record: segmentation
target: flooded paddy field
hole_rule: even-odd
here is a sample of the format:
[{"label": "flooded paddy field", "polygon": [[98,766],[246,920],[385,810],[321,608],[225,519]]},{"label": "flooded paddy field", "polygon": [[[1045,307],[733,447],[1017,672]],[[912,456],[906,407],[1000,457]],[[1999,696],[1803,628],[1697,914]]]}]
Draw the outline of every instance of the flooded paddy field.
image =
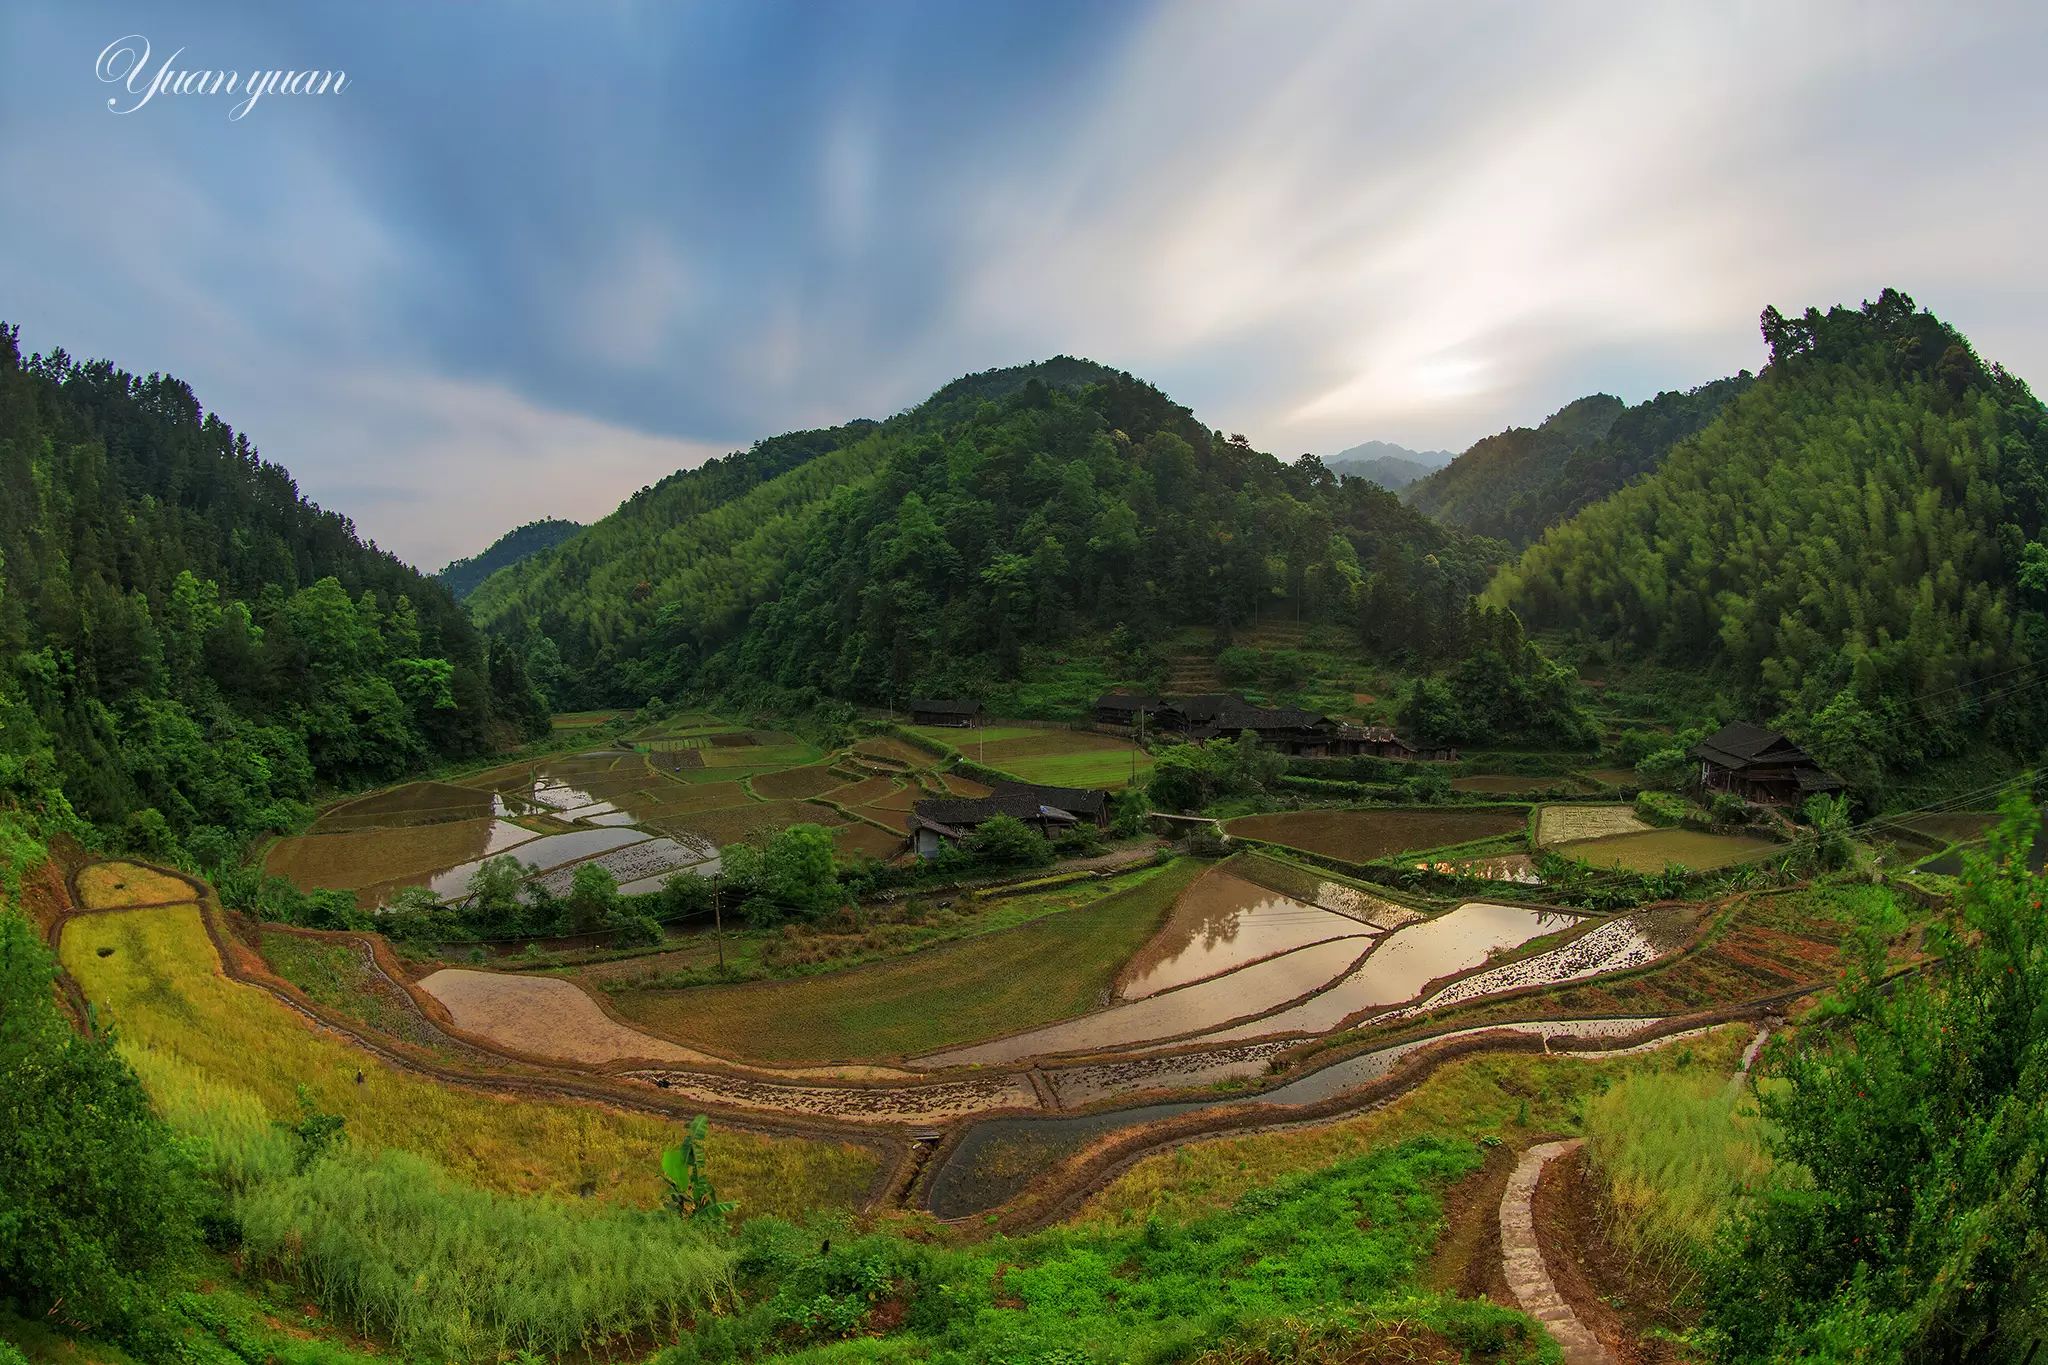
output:
[{"label": "flooded paddy field", "polygon": [[1125,966],[1116,989],[1118,999],[1134,1001],[1220,974],[1254,961],[1330,939],[1360,936],[1363,927],[1360,921],[1278,894],[1219,867],[1200,878],[1178,899],[1165,925]]},{"label": "flooded paddy field", "polygon": [[1536,817],[1534,842],[1540,849],[1570,842],[1651,831],[1653,827],[1636,816],[1632,805],[1584,804],[1580,805],[1547,805],[1540,808]]},{"label": "flooded paddy field", "polygon": [[1431,871],[1442,875],[1466,877],[1522,885],[1540,885],[1542,880],[1531,857],[1523,852],[1495,856],[1482,856],[1452,860],[1419,860],[1415,865],[1418,870]]},{"label": "flooded paddy field", "polygon": [[1470,810],[1389,808],[1366,810],[1310,810],[1239,817],[1225,822],[1224,832],[1361,864],[1406,851],[1417,851],[1521,831],[1527,823],[1522,810]]},{"label": "flooded paddy field", "polygon": [[1261,852],[1239,854],[1225,865],[1237,876],[1292,898],[1361,922],[1372,930],[1389,930],[1423,917],[1417,909],[1390,899],[1384,890],[1341,878]]},{"label": "flooded paddy field", "polygon": [[1468,902],[1442,915],[1387,934],[1358,968],[1317,996],[1285,1010],[1203,1035],[1200,1041],[1222,1043],[1284,1033],[1318,1033],[1332,1031],[1352,1018],[1403,1004],[1415,999],[1429,983],[1483,965],[1491,957],[1546,935],[1572,929],[1582,922],[1577,915],[1485,902]]},{"label": "flooded paddy field", "polygon": [[[1916,871],[1937,875],[1956,876],[1962,874],[1965,851],[1978,851],[1982,838],[1999,819],[1996,812],[1954,812],[1941,815],[1911,817],[1899,823],[1938,842],[1957,842],[1963,846],[1948,849],[1916,865]],[[2031,870],[2040,874],[2048,864],[2048,811],[2044,811],[2041,825],[2035,836],[2027,861]]]},{"label": "flooded paddy field", "polygon": [[914,1064],[926,1068],[1013,1063],[1030,1057],[1130,1049],[1193,1035],[1223,1039],[1230,1035],[1210,1032],[1231,1021],[1272,1011],[1336,981],[1362,962],[1374,940],[1364,934],[1314,944],[1235,969],[1225,974],[1022,1034],[916,1058]]},{"label": "flooded paddy field", "polygon": [[1715,834],[1689,829],[1653,829],[1648,831],[1559,844],[1555,851],[1593,866],[1653,874],[1675,865],[1696,872],[1709,871],[1773,854],[1785,847],[1769,840],[1745,836]]}]

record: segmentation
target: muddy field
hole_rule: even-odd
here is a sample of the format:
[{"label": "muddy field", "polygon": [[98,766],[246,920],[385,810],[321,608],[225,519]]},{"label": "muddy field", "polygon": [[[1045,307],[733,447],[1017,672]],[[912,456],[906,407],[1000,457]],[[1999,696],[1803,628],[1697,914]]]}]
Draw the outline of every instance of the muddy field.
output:
[{"label": "muddy field", "polygon": [[509,851],[542,837],[537,832],[507,821],[488,818],[436,824],[396,826],[304,835],[281,839],[272,844],[265,857],[264,871],[288,879],[301,888],[349,889],[425,877],[436,871]]},{"label": "muddy field", "polygon": [[1565,843],[1647,831],[1653,828],[1635,815],[1632,807],[1624,805],[1586,804],[1582,805],[1551,805],[1543,807],[1537,814],[1535,841],[1538,847],[1550,847]]},{"label": "muddy field", "polygon": [[1769,855],[1784,847],[1771,841],[1744,836],[1715,834],[1687,829],[1653,829],[1645,832],[1560,844],[1555,851],[1596,867],[1613,868],[1649,874],[1662,871],[1672,864],[1693,871],[1707,871]]},{"label": "muddy field", "polygon": [[1525,827],[1526,815],[1520,810],[1459,811],[1431,809],[1384,809],[1343,811],[1315,810],[1240,817],[1224,823],[1226,833],[1266,841],[1354,863],[1364,863],[1406,851],[1417,851],[1520,831]]}]

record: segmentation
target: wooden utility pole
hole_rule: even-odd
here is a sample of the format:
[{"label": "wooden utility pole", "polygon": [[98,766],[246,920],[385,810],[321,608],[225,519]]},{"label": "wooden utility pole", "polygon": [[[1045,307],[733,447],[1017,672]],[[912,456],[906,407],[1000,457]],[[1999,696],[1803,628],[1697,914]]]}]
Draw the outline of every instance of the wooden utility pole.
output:
[{"label": "wooden utility pole", "polygon": [[722,937],[722,905],[723,893],[722,886],[714,891],[714,936],[717,952],[719,972],[723,974],[725,966]]}]

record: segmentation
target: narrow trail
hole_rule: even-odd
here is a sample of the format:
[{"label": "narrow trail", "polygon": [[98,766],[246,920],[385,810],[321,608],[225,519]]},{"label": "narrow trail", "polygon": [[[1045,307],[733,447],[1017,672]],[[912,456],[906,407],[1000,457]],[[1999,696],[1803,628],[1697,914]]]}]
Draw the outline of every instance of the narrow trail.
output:
[{"label": "narrow trail", "polygon": [[1577,1151],[1583,1144],[1583,1138],[1544,1143],[1526,1150],[1511,1175],[1500,1206],[1500,1237],[1506,1281],[1521,1309],[1542,1323],[1562,1348],[1566,1365],[1612,1365],[1613,1358],[1594,1334],[1578,1318],[1553,1281],[1544,1260],[1533,1217],[1533,1198],[1544,1168],[1552,1161]]},{"label": "narrow trail", "polygon": [[[1555,1283],[1546,1264],[1533,1209],[1536,1191],[1544,1172],[1553,1161],[1570,1156],[1583,1148],[1583,1137],[1538,1144],[1525,1151],[1511,1175],[1499,1209],[1500,1241],[1506,1282],[1522,1310],[1543,1323],[1562,1349],[1566,1365],[1614,1365],[1614,1357],[1578,1316]],[[1765,1022],[1746,1046],[1728,1083],[1737,1087],[1752,1068],[1773,1030]]]}]

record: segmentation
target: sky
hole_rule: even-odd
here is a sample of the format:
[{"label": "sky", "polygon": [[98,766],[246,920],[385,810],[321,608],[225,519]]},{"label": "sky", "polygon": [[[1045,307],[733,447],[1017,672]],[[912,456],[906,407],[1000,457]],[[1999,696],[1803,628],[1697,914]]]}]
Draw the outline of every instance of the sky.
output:
[{"label": "sky", "polygon": [[[1152,380],[1208,424],[1287,458],[1377,439],[1451,450],[1600,390],[1634,401],[1761,364],[1759,310],[1860,302],[1895,284],[2047,393],[2048,6],[1787,3],[1448,4],[839,0],[726,3],[131,3],[13,0],[0,13],[0,314],[24,344],[172,374],[370,539],[429,570],[542,515],[592,520],[663,475],[779,432],[903,410],[958,374],[1065,352]],[[174,71],[345,71],[339,93],[286,95],[144,94],[166,64]]]}]

